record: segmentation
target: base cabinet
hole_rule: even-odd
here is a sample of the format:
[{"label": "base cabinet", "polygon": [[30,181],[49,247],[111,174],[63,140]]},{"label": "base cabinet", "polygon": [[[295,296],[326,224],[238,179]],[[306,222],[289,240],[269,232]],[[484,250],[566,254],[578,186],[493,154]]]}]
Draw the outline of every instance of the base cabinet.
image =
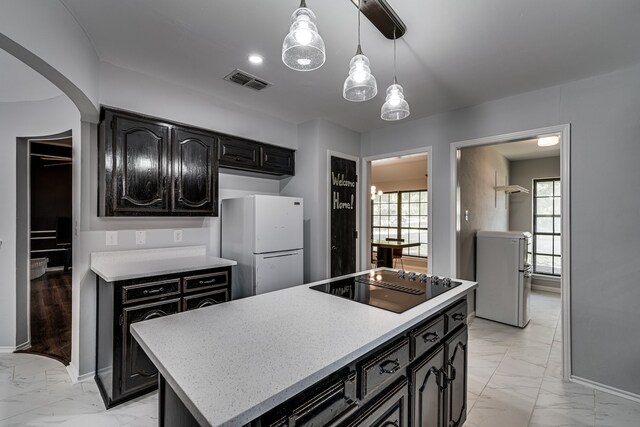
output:
[{"label": "base cabinet", "polygon": [[[461,427],[466,420],[467,362],[467,341],[468,337],[466,321],[466,297],[447,306],[443,310],[391,339],[360,358],[341,368],[287,401],[244,426],[246,427]],[[166,426],[168,420],[181,419],[185,426],[197,425],[197,421],[188,412],[173,392],[162,396],[174,396],[167,402],[160,405],[160,426]],[[455,323],[447,319],[452,316],[452,308],[456,313],[463,313],[462,317],[456,316]]]},{"label": "base cabinet", "polygon": [[446,366],[446,373],[448,384],[446,391],[446,409],[445,414],[446,418],[446,427],[459,427],[463,425],[466,420],[467,410],[466,398],[467,394],[468,360],[468,333],[466,325],[445,343],[447,357]]},{"label": "base cabinet", "polygon": [[130,326],[135,323],[171,315],[179,312],[197,309],[226,302],[230,299],[231,267],[224,267],[200,271],[119,281],[111,283],[99,278],[97,303],[98,307],[97,323],[96,372],[95,378],[107,409],[114,406],[156,389],[158,385],[158,371],[130,332]]}]

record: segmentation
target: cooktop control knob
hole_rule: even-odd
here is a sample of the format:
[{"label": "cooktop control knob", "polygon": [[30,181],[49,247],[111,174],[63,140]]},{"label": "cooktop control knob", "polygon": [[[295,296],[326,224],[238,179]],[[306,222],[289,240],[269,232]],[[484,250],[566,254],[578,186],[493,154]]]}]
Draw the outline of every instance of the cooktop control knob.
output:
[{"label": "cooktop control knob", "polygon": [[451,279],[446,277],[443,277],[442,279],[442,283],[444,287],[451,287]]},{"label": "cooktop control knob", "polygon": [[438,285],[439,283],[440,278],[438,276],[434,275],[432,276],[431,277],[431,283],[435,285]]},{"label": "cooktop control knob", "polygon": [[416,273],[412,271],[413,272],[409,272],[408,275],[409,280],[416,280],[417,273],[416,275]]},{"label": "cooktop control knob", "polygon": [[425,283],[428,281],[428,276],[425,274],[423,273],[419,275],[420,282]]},{"label": "cooktop control knob", "polygon": [[403,270],[398,270],[397,274],[399,278],[404,278],[405,276],[405,271]]}]

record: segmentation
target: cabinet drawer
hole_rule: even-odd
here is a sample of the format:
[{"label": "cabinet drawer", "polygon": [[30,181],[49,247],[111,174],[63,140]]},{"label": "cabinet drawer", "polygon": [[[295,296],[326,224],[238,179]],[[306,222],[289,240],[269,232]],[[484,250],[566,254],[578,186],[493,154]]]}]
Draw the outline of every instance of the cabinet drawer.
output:
[{"label": "cabinet drawer", "polygon": [[437,345],[444,336],[445,334],[445,323],[443,315],[439,315],[436,319],[430,321],[424,325],[417,328],[411,332],[412,348],[412,359],[417,358],[426,353]]},{"label": "cabinet drawer", "polygon": [[314,397],[295,407],[289,416],[287,425],[290,427],[318,427],[330,425],[339,418],[356,409],[357,405],[355,398],[356,384],[356,376],[355,372],[351,372],[348,376],[334,383],[322,390],[317,391]]},{"label": "cabinet drawer", "polygon": [[210,306],[215,305],[229,301],[229,292],[228,288],[224,288],[202,294],[198,294],[184,297],[182,304],[182,310],[187,311]]},{"label": "cabinet drawer", "polygon": [[266,146],[260,147],[260,165],[264,171],[281,174],[294,175],[294,151],[276,147]]},{"label": "cabinet drawer", "polygon": [[366,408],[354,419],[342,425],[344,427],[369,427],[373,426],[380,427],[407,427],[409,423],[408,416],[408,383],[407,379],[403,377],[397,384],[380,395],[372,405]]},{"label": "cabinet drawer", "polygon": [[363,362],[359,369],[361,381],[360,394],[360,398],[364,399],[380,387],[389,383],[394,379],[400,376],[407,366],[410,359],[410,349],[409,338],[405,338],[393,345],[383,350],[371,358]]},{"label": "cabinet drawer", "polygon": [[257,168],[259,165],[259,146],[257,143],[250,141],[238,139],[233,139],[226,137],[221,137],[219,143],[219,157],[220,165],[224,166],[246,168]]},{"label": "cabinet drawer", "polygon": [[446,325],[446,329],[447,333],[451,332],[454,329],[459,325],[465,322],[467,315],[467,302],[465,298],[464,300],[458,303],[453,307],[445,311]]},{"label": "cabinet drawer", "polygon": [[184,292],[187,293],[198,291],[205,289],[228,285],[228,271],[223,271],[221,272],[209,273],[200,275],[188,276],[184,278]]},{"label": "cabinet drawer", "polygon": [[123,304],[125,304],[159,298],[180,294],[180,278],[129,285],[122,286],[122,296]]}]

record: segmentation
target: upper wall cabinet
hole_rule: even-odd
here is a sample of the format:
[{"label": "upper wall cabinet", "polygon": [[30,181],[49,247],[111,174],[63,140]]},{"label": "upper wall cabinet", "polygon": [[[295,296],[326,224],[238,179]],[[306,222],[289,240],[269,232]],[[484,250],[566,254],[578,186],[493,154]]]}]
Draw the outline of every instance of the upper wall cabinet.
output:
[{"label": "upper wall cabinet", "polygon": [[218,216],[217,138],[213,133],[170,124],[163,121],[116,110],[103,109],[103,119],[101,123],[99,158],[99,216]]},{"label": "upper wall cabinet", "polygon": [[218,156],[220,167],[281,176],[291,176],[295,175],[295,151],[281,147],[274,146],[249,140],[238,138],[223,136],[220,139]]}]

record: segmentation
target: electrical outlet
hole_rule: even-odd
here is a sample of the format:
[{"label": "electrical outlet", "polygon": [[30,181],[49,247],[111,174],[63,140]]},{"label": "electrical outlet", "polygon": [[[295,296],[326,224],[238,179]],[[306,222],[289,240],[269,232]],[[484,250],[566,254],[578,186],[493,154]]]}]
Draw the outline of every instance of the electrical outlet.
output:
[{"label": "electrical outlet", "polygon": [[174,242],[182,242],[183,238],[183,231],[181,230],[174,230]]},{"label": "electrical outlet", "polygon": [[136,231],[136,245],[142,245],[146,243],[146,231]]},{"label": "electrical outlet", "polygon": [[109,246],[113,246],[118,244],[118,232],[116,231],[107,231],[106,234],[106,245]]}]

